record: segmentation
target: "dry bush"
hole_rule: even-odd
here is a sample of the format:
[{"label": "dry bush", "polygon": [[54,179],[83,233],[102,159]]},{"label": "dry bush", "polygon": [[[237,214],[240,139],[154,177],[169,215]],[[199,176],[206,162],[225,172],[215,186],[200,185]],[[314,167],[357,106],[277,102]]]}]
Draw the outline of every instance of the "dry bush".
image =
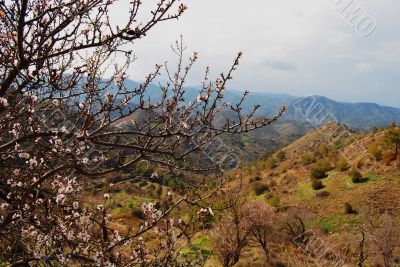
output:
[{"label": "dry bush", "polygon": [[372,245],[375,253],[379,256],[379,260],[384,267],[393,266],[394,262],[393,261],[395,257],[395,251],[400,245],[400,230],[397,224],[394,219],[389,214],[384,214],[381,219],[380,224],[375,226],[371,229],[372,235]]},{"label": "dry bush", "polygon": [[324,188],[325,187],[322,182],[323,181],[313,178],[311,180],[311,185],[314,190],[319,190]]},{"label": "dry bush", "polygon": [[394,152],[392,151],[388,151],[383,154],[383,161],[385,165],[389,166],[392,162],[393,161],[396,159],[396,156]]},{"label": "dry bush", "polygon": [[255,200],[247,203],[243,205],[241,215],[244,221],[245,227],[249,229],[250,231],[248,239],[248,244],[251,246],[255,246],[260,247],[263,249],[267,264],[270,261],[271,257],[270,243],[276,242],[280,237],[279,229],[279,225],[280,219],[275,209],[271,207],[262,201]]},{"label": "dry bush", "polygon": [[378,161],[382,160],[383,154],[382,150],[379,148],[379,144],[377,142],[373,142],[369,145],[368,149],[368,153],[370,154]]},{"label": "dry bush", "polygon": [[348,162],[345,157],[341,156],[338,160],[336,164],[336,168],[337,170],[342,172],[347,170],[350,166]]},{"label": "dry bush", "polygon": [[244,228],[243,224],[235,218],[229,217],[227,216],[219,221],[215,226],[210,235],[213,237],[213,250],[217,257],[224,267],[233,266],[239,261],[242,250],[246,246],[247,240],[248,230]]},{"label": "dry bush", "polygon": [[282,236],[280,233],[280,219],[275,209],[271,207],[263,201],[254,200],[243,204],[236,203],[231,206],[229,216],[224,216],[216,225],[210,234],[213,238],[213,248],[221,263],[225,266],[232,266],[239,261],[242,251],[246,246],[259,247],[263,250],[266,262],[269,262],[271,258],[271,243],[282,240]]},{"label": "dry bush", "polygon": [[303,164],[305,165],[309,165],[314,162],[315,162],[315,158],[313,156],[310,152],[306,152],[302,157]]},{"label": "dry bush", "polygon": [[353,183],[361,183],[362,181],[362,175],[358,170],[358,169],[353,167],[349,172],[349,175]]}]

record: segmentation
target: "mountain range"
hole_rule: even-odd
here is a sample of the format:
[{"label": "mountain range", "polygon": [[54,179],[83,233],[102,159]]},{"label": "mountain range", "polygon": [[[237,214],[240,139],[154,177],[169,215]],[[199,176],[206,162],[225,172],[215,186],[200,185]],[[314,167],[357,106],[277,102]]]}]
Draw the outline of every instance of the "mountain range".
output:
[{"label": "mountain range", "polygon": [[[242,107],[245,112],[251,111],[254,105],[262,105],[257,113],[257,117],[270,116],[277,112],[281,106],[285,106],[288,110],[280,121],[286,123],[293,121],[302,124],[304,128],[315,128],[332,121],[345,125],[354,130],[368,130],[374,127],[384,127],[394,122],[400,124],[400,108],[383,106],[373,103],[347,103],[335,101],[323,96],[315,96],[299,97],[286,94],[282,94],[251,92],[248,96]],[[226,102],[237,103],[240,99],[243,93],[239,91],[231,90],[227,89],[224,96]],[[161,97],[159,86],[151,84],[147,91],[147,96],[151,97],[153,101],[159,101]],[[185,96],[187,101],[196,99],[199,89],[195,87],[185,88]],[[136,87],[141,84],[131,80],[126,80],[126,86],[131,88]]]}]

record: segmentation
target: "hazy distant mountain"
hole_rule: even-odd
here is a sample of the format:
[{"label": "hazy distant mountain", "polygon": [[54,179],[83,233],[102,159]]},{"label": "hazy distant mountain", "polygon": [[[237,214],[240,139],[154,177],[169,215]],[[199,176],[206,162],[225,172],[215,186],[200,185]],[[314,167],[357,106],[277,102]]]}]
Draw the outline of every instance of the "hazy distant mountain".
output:
[{"label": "hazy distant mountain", "polygon": [[396,108],[383,106],[373,103],[345,103],[334,101],[328,98],[320,96],[311,96],[295,100],[288,108],[288,118],[299,120],[303,119],[309,122],[315,126],[319,126],[333,120],[339,123],[344,124],[354,129],[369,129],[376,126],[386,126],[394,122],[399,123],[400,121],[400,109]]},{"label": "hazy distant mountain", "polygon": [[[296,127],[297,129],[301,123],[306,124],[303,129],[308,129],[313,127],[317,127],[330,121],[334,120],[339,123],[345,124],[351,128],[360,130],[369,129],[375,126],[386,126],[394,122],[400,123],[400,109],[391,107],[382,106],[372,103],[348,103],[338,102],[322,96],[297,97],[286,94],[280,94],[253,92],[248,95],[246,102],[243,105],[244,111],[250,111],[254,105],[258,104],[262,107],[258,110],[257,116],[262,116],[273,115],[282,106],[286,106],[289,110],[284,116],[281,121],[286,124],[295,121],[297,122]],[[238,102],[241,98],[242,92],[230,90],[225,91],[225,101],[232,103]],[[150,85],[147,91],[147,96],[151,97],[152,101],[157,101],[161,99],[160,88],[156,85]],[[188,87],[185,94],[187,103],[188,102],[197,98],[198,88]],[[129,88],[137,87],[140,83],[127,79],[126,84]]]}]

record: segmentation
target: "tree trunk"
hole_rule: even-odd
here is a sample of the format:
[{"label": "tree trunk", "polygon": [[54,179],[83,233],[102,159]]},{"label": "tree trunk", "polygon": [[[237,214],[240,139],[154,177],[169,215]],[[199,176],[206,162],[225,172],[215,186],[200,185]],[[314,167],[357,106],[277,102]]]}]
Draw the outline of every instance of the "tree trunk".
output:
[{"label": "tree trunk", "polygon": [[264,252],[265,258],[265,262],[268,263],[270,262],[270,252],[267,244],[262,244],[261,246]]}]

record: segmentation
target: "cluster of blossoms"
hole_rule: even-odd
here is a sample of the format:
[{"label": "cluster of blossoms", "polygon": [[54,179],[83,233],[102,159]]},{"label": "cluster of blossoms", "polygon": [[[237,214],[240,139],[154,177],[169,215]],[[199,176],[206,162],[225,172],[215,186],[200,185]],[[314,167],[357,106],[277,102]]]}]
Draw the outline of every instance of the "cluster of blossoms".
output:
[{"label": "cluster of blossoms", "polygon": [[163,214],[162,215],[162,211],[156,209],[155,204],[156,203],[143,203],[141,207],[142,207],[146,219],[146,223],[148,222],[153,223],[160,219]]}]

